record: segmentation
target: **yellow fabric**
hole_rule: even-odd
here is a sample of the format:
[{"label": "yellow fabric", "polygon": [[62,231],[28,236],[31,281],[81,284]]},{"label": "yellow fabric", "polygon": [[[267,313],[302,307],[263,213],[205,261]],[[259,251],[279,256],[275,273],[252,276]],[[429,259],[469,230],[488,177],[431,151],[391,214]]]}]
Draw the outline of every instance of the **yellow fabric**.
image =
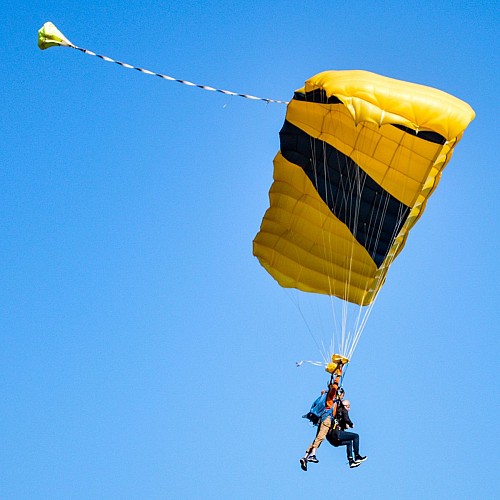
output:
[{"label": "yellow fabric", "polygon": [[287,120],[307,133],[311,136],[326,142],[354,160],[372,178],[394,197],[408,206],[413,206],[422,189],[422,183],[427,177],[435,157],[440,151],[443,145],[423,141],[393,126],[379,126],[371,122],[356,125],[348,110],[343,106],[331,113],[331,106],[308,102],[292,100],[287,109]]},{"label": "yellow fabric", "polygon": [[318,74],[307,81],[303,89],[307,92],[317,89],[324,89],[328,97],[334,96],[341,100],[349,111],[355,123],[369,122],[379,125],[396,123],[417,130],[427,130],[436,132],[442,135],[448,140],[453,140],[463,132],[475,115],[471,107],[465,102],[437,89],[413,83],[398,80],[361,70],[347,70],[343,71],[326,71]]},{"label": "yellow fabric", "polygon": [[[322,199],[302,168],[290,162],[278,153],[274,161],[274,182],[269,193],[270,204],[254,242],[254,254],[266,270],[284,287],[293,287],[304,291],[332,295],[363,306],[371,303],[383,284],[388,268],[405,243],[408,233],[421,215],[428,199],[438,184],[443,169],[450,159],[454,147],[475,115],[469,105],[452,96],[438,90],[361,71],[328,71],[312,77],[298,93],[323,89],[328,97],[335,96],[344,104],[322,104],[293,99],[288,106],[286,120],[311,136],[329,144],[351,159],[385,190],[411,210],[406,222],[395,239],[386,258],[378,268],[364,247],[355,239],[346,225],[336,217]],[[418,131],[433,131],[447,139],[444,145],[423,140],[397,128],[393,123]]]},{"label": "yellow fabric", "polygon": [[363,247],[357,243],[345,225],[333,216],[302,169],[289,162],[278,153],[274,161],[274,181],[270,192],[271,206],[263,219],[260,231],[254,241],[254,253],[266,269],[283,287],[292,287],[308,292],[325,293],[329,295],[342,296],[346,294],[348,288],[350,296],[357,302],[364,302],[363,297],[373,285],[373,279],[377,270],[373,261]]},{"label": "yellow fabric", "polygon": [[73,47],[73,44],[58,30],[54,24],[50,22],[46,22],[43,26],[38,32],[38,47],[42,50],[46,49],[53,46],[62,46]]},{"label": "yellow fabric", "polygon": [[339,354],[333,354],[331,357],[332,362],[337,364],[340,363],[344,365],[348,363],[349,361],[349,359]]},{"label": "yellow fabric", "polygon": [[325,369],[328,373],[333,374],[340,364],[345,365],[349,362],[349,359],[341,355],[337,354],[333,354],[331,358],[332,360],[326,367]]}]

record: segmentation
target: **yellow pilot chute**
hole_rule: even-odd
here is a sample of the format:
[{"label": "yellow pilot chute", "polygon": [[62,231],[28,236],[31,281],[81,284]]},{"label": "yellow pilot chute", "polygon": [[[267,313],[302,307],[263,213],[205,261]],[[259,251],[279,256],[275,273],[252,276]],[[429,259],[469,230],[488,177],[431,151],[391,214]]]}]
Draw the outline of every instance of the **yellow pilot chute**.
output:
[{"label": "yellow pilot chute", "polygon": [[74,46],[57,28],[52,22],[46,22],[38,32],[38,47],[42,50],[55,46],[59,46],[74,47]]},{"label": "yellow pilot chute", "polygon": [[423,212],[428,199],[440,181],[442,171],[450,159],[454,148],[475,114],[468,104],[446,93],[433,88],[397,80],[364,71],[327,71],[310,78],[303,88],[296,91],[287,108],[286,119],[280,134],[280,150],[274,159],[274,180],[269,193],[270,205],[263,218],[260,230],[254,240],[254,254],[266,270],[284,287],[336,297],[343,303],[356,305],[355,324],[349,327],[344,317],[340,323],[341,334],[338,345],[329,347],[325,359],[335,352],[350,358],[365,323],[364,314],[369,311],[385,279],[388,269],[405,244],[409,232]]}]

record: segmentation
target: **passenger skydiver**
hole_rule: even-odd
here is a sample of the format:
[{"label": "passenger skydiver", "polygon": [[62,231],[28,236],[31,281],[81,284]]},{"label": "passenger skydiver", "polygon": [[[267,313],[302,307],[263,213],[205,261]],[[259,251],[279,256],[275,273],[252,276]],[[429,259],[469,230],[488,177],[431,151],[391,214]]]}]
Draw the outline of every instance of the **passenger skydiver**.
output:
[{"label": "passenger skydiver", "polygon": [[339,398],[337,401],[337,410],[334,425],[327,435],[327,439],[333,446],[337,447],[345,445],[348,460],[350,468],[358,467],[361,463],[367,459],[367,456],[361,456],[359,453],[359,434],[352,432],[347,432],[346,429],[355,427],[349,416],[350,405],[350,401]]}]

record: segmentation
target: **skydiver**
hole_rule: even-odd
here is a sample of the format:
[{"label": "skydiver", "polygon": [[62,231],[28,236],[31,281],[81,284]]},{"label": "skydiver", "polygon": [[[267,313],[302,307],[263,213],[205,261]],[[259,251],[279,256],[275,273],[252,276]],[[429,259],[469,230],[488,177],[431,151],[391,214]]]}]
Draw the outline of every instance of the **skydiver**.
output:
[{"label": "skydiver", "polygon": [[337,401],[337,410],[333,428],[329,432],[327,438],[330,443],[334,446],[337,447],[345,445],[348,460],[350,468],[358,467],[361,463],[367,459],[367,456],[361,456],[359,453],[359,434],[352,432],[347,432],[346,429],[355,427],[349,416],[350,405],[350,401],[339,398]]},{"label": "skydiver", "polygon": [[307,462],[318,463],[319,461],[316,456],[316,451],[326,437],[332,426],[336,411],[337,405],[334,404],[338,389],[343,366],[339,363],[339,367],[335,371],[335,380],[329,386],[329,390],[326,398],[325,409],[321,416],[321,420],[314,440],[307,450],[304,456],[300,459],[300,463],[302,470],[307,471]]}]

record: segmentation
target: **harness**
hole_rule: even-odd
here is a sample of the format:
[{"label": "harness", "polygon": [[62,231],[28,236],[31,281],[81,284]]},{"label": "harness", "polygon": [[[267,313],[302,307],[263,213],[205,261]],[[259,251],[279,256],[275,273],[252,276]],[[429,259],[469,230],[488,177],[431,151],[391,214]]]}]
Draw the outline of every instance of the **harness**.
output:
[{"label": "harness", "polygon": [[[323,422],[326,418],[330,417],[332,420],[332,429],[340,429],[338,420],[335,418],[337,410],[338,404],[341,400],[337,397],[333,402],[331,409],[325,409],[323,413],[322,413],[320,417],[320,421]],[[336,396],[342,388],[342,384],[344,375],[342,375],[339,382],[336,393]],[[330,378],[329,387],[333,383],[334,379],[334,374],[332,373]]]}]

